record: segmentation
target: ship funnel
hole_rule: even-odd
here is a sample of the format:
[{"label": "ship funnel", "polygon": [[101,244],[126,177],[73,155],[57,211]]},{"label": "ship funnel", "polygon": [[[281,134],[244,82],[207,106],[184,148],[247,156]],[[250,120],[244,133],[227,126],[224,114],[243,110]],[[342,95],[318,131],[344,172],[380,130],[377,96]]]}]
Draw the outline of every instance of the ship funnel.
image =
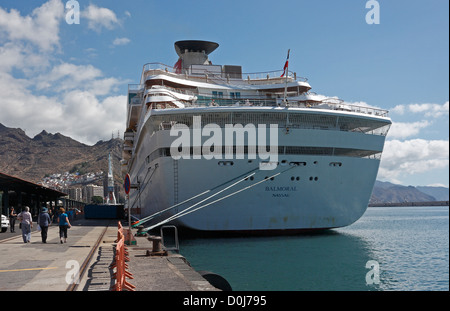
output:
[{"label": "ship funnel", "polygon": [[208,55],[216,49],[219,45],[218,43],[206,41],[193,40],[175,41],[175,49],[181,61],[183,69],[187,69],[191,67],[191,65],[210,65],[211,63],[208,58]]}]

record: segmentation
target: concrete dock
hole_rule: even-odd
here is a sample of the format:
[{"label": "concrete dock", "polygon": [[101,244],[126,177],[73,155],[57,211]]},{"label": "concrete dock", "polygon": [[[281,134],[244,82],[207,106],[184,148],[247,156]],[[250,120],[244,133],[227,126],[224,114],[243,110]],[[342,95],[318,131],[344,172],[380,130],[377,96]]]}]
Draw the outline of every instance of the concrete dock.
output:
[{"label": "concrete dock", "polygon": [[[0,291],[109,291],[116,281],[111,278],[114,271],[109,267],[114,258],[115,241],[117,237],[117,221],[103,220],[89,220],[81,219],[72,223],[72,227],[68,231],[67,243],[61,244],[59,238],[59,229],[57,225],[49,227],[47,243],[42,243],[40,232],[31,232],[31,243],[24,243],[20,234],[6,239],[0,234]],[[136,237],[136,244],[127,246],[129,254],[128,270],[134,277],[127,281],[135,286],[135,291],[218,291],[214,287],[192,268],[186,260],[181,255],[169,252],[168,256],[150,256],[152,249],[152,243],[145,237]],[[16,232],[21,232],[17,227]],[[91,255],[90,260],[85,260]],[[97,248],[96,243],[100,242]],[[82,274],[80,278],[79,270]]]}]

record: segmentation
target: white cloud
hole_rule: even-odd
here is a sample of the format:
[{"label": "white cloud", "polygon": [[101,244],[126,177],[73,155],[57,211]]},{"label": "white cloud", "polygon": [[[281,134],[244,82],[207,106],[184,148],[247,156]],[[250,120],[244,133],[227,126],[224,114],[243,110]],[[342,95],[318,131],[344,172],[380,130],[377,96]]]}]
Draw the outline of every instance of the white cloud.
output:
[{"label": "white cloud", "polygon": [[100,32],[102,28],[107,28],[105,29],[111,30],[120,23],[115,13],[111,10],[107,8],[102,8],[97,6],[91,3],[87,8],[87,9],[82,12],[82,18],[88,19],[88,28]]},{"label": "white cloud", "polygon": [[50,0],[41,6],[33,10],[30,16],[21,16],[19,11],[12,9],[8,12],[0,7],[0,34],[5,34],[10,41],[25,40],[40,48],[43,51],[50,51],[59,46],[59,25],[64,15],[64,7],[61,0]]},{"label": "white cloud", "polygon": [[390,129],[387,137],[390,138],[405,138],[413,136],[419,134],[420,130],[429,126],[433,123],[432,122],[425,120],[421,121],[411,123],[393,122]]},{"label": "white cloud", "polygon": [[62,127],[71,133],[71,137],[80,141],[86,142],[93,144],[102,138],[110,138],[111,131],[123,128],[123,118],[126,114],[126,96],[114,96],[108,97],[101,101],[94,95],[87,91],[82,91],[76,90],[66,94],[64,98],[64,114],[67,125]]},{"label": "white cloud", "polygon": [[129,43],[130,41],[131,40],[125,37],[121,38],[117,38],[113,41],[113,45],[125,45]]},{"label": "white cloud", "polygon": [[[13,9],[8,11],[0,7],[0,93],[3,97],[0,101],[0,123],[10,127],[21,127],[31,138],[43,130],[53,133],[59,132],[87,144],[93,144],[102,139],[110,139],[112,131],[123,129],[126,112],[126,96],[115,96],[118,86],[126,82],[117,78],[105,76],[101,70],[92,65],[77,65],[61,59],[59,31],[60,22],[63,18],[64,9],[61,0],[49,0],[27,16],[22,16],[19,11]],[[111,10],[90,5],[86,12],[92,27],[111,29],[119,22]]]},{"label": "white cloud", "polygon": [[378,175],[378,179],[386,179],[394,182],[398,182],[397,178],[404,176],[411,176],[415,174],[427,172],[436,169],[448,170],[449,166],[449,140],[435,140],[413,139],[412,140],[402,141],[396,140],[386,141]]},{"label": "white cloud", "polygon": [[406,106],[404,105],[398,105],[394,107],[395,108],[390,109],[390,113],[392,113],[402,115],[405,113]]},{"label": "white cloud", "polygon": [[398,105],[389,111],[396,114],[403,115],[408,112],[416,114],[420,114],[426,117],[438,118],[442,116],[449,115],[449,100],[442,105],[434,103],[411,104],[409,105]]},{"label": "white cloud", "polygon": [[100,100],[95,92],[77,89],[62,93],[49,96],[37,95],[25,88],[19,79],[15,79],[8,74],[0,74],[0,91],[3,95],[0,104],[0,123],[10,127],[19,127],[25,130],[28,136],[32,137],[43,130],[54,133],[58,132],[88,144],[93,144],[102,139],[110,139],[111,131],[121,129],[124,125],[124,117],[126,113],[126,96],[110,96]]},{"label": "white cloud", "polygon": [[432,117],[437,118],[445,115],[449,115],[449,103],[448,101],[442,105],[436,104],[424,103],[426,104],[413,104],[409,105],[410,112],[423,114],[427,117]]},{"label": "white cloud", "polygon": [[91,65],[76,65],[68,63],[63,63],[52,68],[50,72],[41,75],[36,78],[36,86],[37,90],[50,90],[53,92],[65,92],[78,89],[79,90],[87,90],[96,95],[107,95],[119,85],[124,82],[112,77],[108,78],[104,77],[102,71]]}]

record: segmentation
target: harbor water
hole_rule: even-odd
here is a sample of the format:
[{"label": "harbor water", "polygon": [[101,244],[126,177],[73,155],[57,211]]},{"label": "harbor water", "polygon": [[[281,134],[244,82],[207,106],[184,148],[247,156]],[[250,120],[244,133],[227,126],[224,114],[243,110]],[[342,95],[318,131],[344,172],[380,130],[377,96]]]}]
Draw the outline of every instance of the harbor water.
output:
[{"label": "harbor water", "polygon": [[226,279],[235,291],[346,291],[350,290],[363,291],[381,290],[404,291],[416,290],[425,291],[449,291],[449,209],[447,205],[442,207],[369,207],[362,218],[348,227],[330,230],[317,234],[289,236],[261,237],[199,238],[180,238],[180,251],[196,270],[206,270],[220,275]]}]

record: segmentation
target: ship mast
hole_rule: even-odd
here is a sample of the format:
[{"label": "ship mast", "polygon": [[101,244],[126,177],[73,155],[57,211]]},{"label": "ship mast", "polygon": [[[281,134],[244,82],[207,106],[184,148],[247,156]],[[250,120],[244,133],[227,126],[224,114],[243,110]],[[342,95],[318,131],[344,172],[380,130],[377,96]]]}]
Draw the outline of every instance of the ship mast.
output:
[{"label": "ship mast", "polygon": [[111,153],[109,153],[108,162],[109,167],[108,172],[108,191],[107,204],[110,204],[115,205],[116,203],[116,199],[114,193],[114,187],[113,168],[111,156]]}]

